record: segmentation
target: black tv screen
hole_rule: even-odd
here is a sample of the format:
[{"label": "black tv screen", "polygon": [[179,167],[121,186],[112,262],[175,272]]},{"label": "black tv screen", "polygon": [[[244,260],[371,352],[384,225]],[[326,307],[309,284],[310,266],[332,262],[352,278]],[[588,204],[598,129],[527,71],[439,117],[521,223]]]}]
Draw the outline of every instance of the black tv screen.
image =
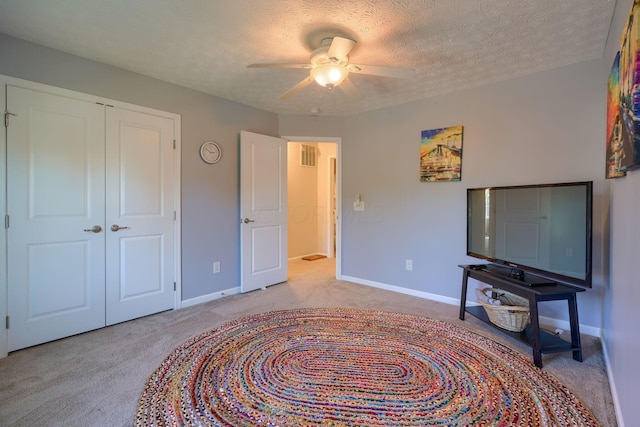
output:
[{"label": "black tv screen", "polygon": [[582,182],[515,186],[473,188],[467,189],[467,255],[485,260],[511,269],[521,279],[525,271],[533,276],[590,289],[592,278],[592,182]]}]

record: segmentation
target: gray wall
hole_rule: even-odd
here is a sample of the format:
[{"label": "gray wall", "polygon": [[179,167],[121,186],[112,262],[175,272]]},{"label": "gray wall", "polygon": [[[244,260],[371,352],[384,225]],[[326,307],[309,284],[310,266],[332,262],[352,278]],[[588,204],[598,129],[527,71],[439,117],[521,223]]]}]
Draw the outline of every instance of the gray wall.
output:
[{"label": "gray wall", "polygon": [[[274,136],[278,134],[278,121],[276,115],[120,69],[60,52],[0,34],[0,74],[14,77],[180,114],[182,118],[182,189],[182,299],[184,300],[239,286],[239,218],[238,189],[238,140],[240,131],[245,130]],[[213,139],[221,144],[224,158],[216,165],[208,165],[200,160],[199,149],[201,142]],[[214,261],[221,261],[221,273],[213,275],[211,268]]]},{"label": "gray wall", "polygon": [[[640,353],[640,340],[638,336],[640,325],[640,278],[637,267],[638,263],[638,243],[640,239],[640,228],[638,224],[638,214],[640,210],[640,171],[632,171],[625,177],[609,181],[611,193],[610,211],[607,212],[611,227],[610,256],[608,264],[609,280],[603,300],[603,333],[604,349],[608,356],[610,377],[615,386],[621,425],[631,426],[638,424],[638,384],[640,384],[640,365],[637,360]],[[620,46],[620,40],[633,0],[618,0],[606,49],[604,62],[599,80],[605,84],[611,65]]]},{"label": "gray wall", "polygon": [[[580,322],[598,329],[601,324],[602,263],[603,239],[603,195],[605,87],[601,77],[601,61],[591,61],[546,72],[394,107],[346,117],[342,124],[342,275],[453,298],[460,296],[461,269],[457,265],[478,261],[466,256],[466,187],[594,180],[595,186],[594,288],[579,295]],[[464,125],[462,182],[419,183],[419,146],[421,130]],[[336,118],[308,118],[315,126],[306,136],[323,136],[334,127]],[[543,303],[542,315],[567,320],[566,303]],[[280,133],[286,135],[304,131],[296,127],[305,122],[303,118],[280,118]],[[357,193],[361,195],[366,207],[365,212],[354,212],[351,207]],[[413,271],[405,271],[405,259],[413,259]],[[328,122],[325,128],[316,122],[323,119]]]}]

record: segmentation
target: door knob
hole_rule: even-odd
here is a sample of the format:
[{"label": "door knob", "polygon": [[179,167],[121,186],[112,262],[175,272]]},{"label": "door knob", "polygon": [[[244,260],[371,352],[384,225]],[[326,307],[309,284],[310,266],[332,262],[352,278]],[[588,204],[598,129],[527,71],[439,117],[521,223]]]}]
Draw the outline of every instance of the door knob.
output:
[{"label": "door knob", "polygon": [[251,220],[248,218],[244,218],[244,223],[247,224],[245,223],[255,222],[255,220]]},{"label": "door knob", "polygon": [[122,227],[116,224],[113,224],[110,229],[112,230],[110,231],[116,232],[120,230],[128,229],[131,227],[126,226]]},{"label": "door knob", "polygon": [[89,229],[85,229],[82,231],[87,232],[100,233],[102,230],[101,226],[97,225],[95,225],[91,228]]}]

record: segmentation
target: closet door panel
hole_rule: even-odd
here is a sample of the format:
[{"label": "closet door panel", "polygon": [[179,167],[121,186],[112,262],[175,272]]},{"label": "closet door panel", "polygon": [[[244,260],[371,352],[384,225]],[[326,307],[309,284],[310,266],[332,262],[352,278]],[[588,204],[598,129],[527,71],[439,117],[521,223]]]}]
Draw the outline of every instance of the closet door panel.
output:
[{"label": "closet door panel", "polygon": [[115,108],[107,108],[107,236],[107,272],[106,289],[108,325],[174,308],[174,226],[174,120],[167,118]]},{"label": "closet door panel", "polygon": [[7,347],[11,351],[101,327],[105,324],[104,269],[105,243],[104,223],[105,219],[104,170],[104,108],[97,104],[18,87],[7,86],[7,108],[13,115],[7,130],[7,208],[11,224],[7,232],[8,258],[8,293],[10,324]]}]

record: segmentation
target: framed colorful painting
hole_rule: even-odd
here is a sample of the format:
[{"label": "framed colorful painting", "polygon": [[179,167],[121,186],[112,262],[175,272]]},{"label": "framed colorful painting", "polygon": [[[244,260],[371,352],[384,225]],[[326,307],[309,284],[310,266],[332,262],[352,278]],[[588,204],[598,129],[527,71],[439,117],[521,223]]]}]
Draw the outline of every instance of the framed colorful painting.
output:
[{"label": "framed colorful painting", "polygon": [[[621,176],[622,172],[640,168],[640,65],[639,38],[640,0],[635,0],[621,38],[621,45],[619,55],[616,59],[619,68],[618,85],[613,87],[618,92],[609,96],[614,99],[618,96],[618,107],[617,116],[612,117],[613,123],[610,130],[608,121],[607,138],[614,138],[606,141],[611,150],[612,160],[607,151],[607,162],[613,162],[614,167],[613,176],[609,172],[609,163],[607,169],[609,177]],[[612,89],[611,84],[608,89]]]},{"label": "framed colorful painting", "polygon": [[[607,109],[606,134],[606,167],[605,176],[607,179],[620,177],[626,175],[625,171],[622,167],[622,160],[626,157],[625,150],[623,146],[623,128],[621,123],[620,104],[620,74],[619,70],[620,60],[620,54],[618,53],[615,59],[610,72],[608,82]],[[626,145],[630,144],[626,133],[625,138],[627,141]]]},{"label": "framed colorful painting", "polygon": [[463,135],[463,126],[455,126],[451,127],[428,130],[421,131],[420,154],[420,182],[461,181],[462,147]]}]

